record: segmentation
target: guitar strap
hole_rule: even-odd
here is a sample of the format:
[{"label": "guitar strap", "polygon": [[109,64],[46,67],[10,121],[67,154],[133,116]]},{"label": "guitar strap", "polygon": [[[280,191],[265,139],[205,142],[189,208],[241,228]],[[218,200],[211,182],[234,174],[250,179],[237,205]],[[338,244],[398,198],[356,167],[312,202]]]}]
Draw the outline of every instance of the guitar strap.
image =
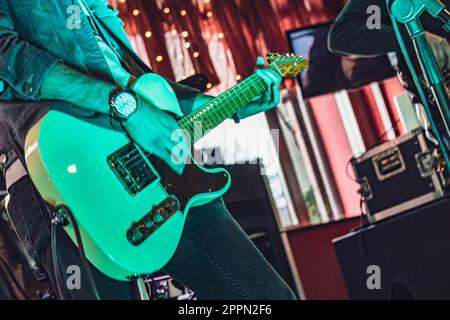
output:
[{"label": "guitar strap", "polygon": [[142,75],[146,73],[154,73],[141,58],[130,48],[107,26],[104,21],[97,16],[90,8],[86,3],[85,0],[79,0],[84,6],[89,13],[93,23],[98,32],[103,39],[108,45],[116,54],[125,68],[132,74],[136,77],[140,77]]}]

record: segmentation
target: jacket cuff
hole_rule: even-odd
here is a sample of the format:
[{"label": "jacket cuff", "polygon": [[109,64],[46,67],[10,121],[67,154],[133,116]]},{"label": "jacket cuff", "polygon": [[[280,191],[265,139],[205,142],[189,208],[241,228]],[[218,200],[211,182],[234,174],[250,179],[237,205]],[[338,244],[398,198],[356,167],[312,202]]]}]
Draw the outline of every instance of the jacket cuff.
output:
[{"label": "jacket cuff", "polygon": [[45,51],[39,50],[36,54],[31,57],[26,64],[19,77],[15,86],[15,89],[24,100],[30,101],[41,101],[40,90],[43,82],[48,72],[54,64],[62,61]]}]

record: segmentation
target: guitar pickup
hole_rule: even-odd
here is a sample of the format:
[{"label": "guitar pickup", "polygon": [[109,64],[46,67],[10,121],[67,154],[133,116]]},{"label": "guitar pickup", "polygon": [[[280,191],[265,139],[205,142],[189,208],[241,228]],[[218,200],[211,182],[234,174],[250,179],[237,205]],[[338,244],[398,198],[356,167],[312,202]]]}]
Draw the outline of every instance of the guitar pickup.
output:
[{"label": "guitar pickup", "polygon": [[125,189],[131,196],[135,196],[159,178],[156,175],[148,164],[144,157],[136,147],[135,145],[130,143],[108,157],[107,161],[109,166],[119,181]]},{"label": "guitar pickup", "polygon": [[180,211],[180,202],[174,196],[170,196],[164,201],[160,204],[152,208],[152,210],[139,221],[135,223],[128,229],[127,234],[127,238],[130,243],[135,246],[139,246],[160,228],[166,222],[178,212]]}]

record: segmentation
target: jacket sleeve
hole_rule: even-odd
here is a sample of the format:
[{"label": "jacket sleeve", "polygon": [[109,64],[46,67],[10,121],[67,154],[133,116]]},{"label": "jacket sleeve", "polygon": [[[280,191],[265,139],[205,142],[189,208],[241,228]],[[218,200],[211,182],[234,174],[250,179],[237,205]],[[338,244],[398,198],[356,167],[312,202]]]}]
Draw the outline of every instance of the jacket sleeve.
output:
[{"label": "jacket sleeve", "polygon": [[[350,0],[333,24],[328,37],[328,47],[331,52],[342,55],[350,55],[373,56],[385,54],[389,52],[395,52],[400,50],[390,19],[385,0],[372,1],[362,0]],[[370,29],[368,26],[368,20],[371,14],[368,10],[370,5],[375,5],[380,9],[381,17],[381,26],[377,29]]]},{"label": "jacket sleeve", "polygon": [[0,100],[7,100],[18,99],[28,101],[40,101],[39,91],[47,72],[51,66],[59,60],[49,53],[34,46],[21,38],[14,28],[8,7],[7,1],[0,1]]}]

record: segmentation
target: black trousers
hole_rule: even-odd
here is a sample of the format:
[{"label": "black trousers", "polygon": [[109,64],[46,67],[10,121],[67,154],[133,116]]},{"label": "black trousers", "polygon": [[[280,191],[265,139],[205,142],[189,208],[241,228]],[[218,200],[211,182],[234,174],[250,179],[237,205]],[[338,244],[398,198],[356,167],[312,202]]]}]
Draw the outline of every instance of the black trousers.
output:
[{"label": "black trousers", "polygon": [[[220,199],[204,207],[192,209],[189,214],[183,235],[175,254],[163,271],[167,273],[196,292],[200,299],[231,299],[235,300],[248,299],[278,300],[297,299],[292,291],[266,260],[231,216]],[[55,287],[55,275],[52,259],[50,225],[51,221],[49,210],[28,177],[24,177],[9,189],[10,199],[7,209],[10,219],[18,236],[29,253],[46,271]],[[71,266],[77,266],[82,269],[77,249],[64,231],[60,230],[57,236],[58,256],[62,279],[66,299],[93,299],[94,297],[86,278],[81,272],[81,288],[77,289],[66,285],[71,273],[67,273]],[[133,299],[137,297],[137,289],[134,283],[114,281],[92,267],[97,288],[102,299]]]}]

